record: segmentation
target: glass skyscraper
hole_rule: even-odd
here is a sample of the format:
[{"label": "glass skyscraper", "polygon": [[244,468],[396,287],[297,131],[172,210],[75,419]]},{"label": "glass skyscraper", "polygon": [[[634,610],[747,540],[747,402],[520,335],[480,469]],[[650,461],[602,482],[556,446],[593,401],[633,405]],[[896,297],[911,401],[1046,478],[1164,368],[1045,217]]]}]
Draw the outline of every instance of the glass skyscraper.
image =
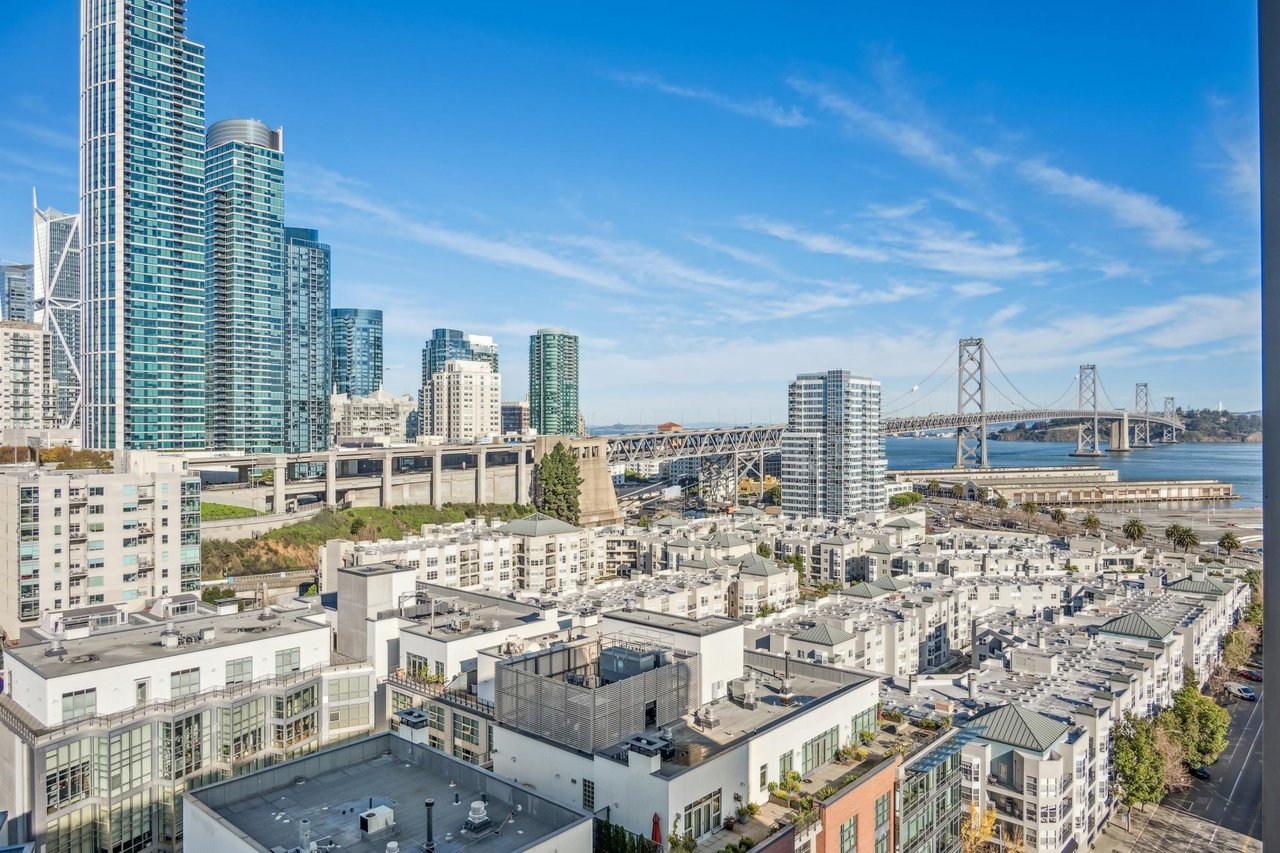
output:
[{"label": "glass skyscraper", "polygon": [[445,362],[449,360],[479,361],[489,364],[492,372],[499,373],[498,348],[491,337],[468,334],[459,330],[438,328],[432,331],[432,335],[425,343],[422,353],[422,379],[421,383],[424,387],[431,379],[433,375],[444,371]]},{"label": "glass skyscraper", "polygon": [[285,325],[286,381],[285,397],[286,451],[292,453],[322,450],[330,445],[330,417],[329,394],[332,387],[332,350],[330,316],[331,282],[331,251],[329,245],[318,242],[318,232],[312,229],[285,227],[286,264],[287,262],[284,321]]},{"label": "glass skyscraper", "polygon": [[332,359],[332,377],[336,393],[354,396],[366,396],[380,389],[383,381],[383,315],[381,310],[336,308],[331,310]]},{"label": "glass skyscraper", "polygon": [[31,264],[12,264],[0,266],[0,320],[30,323],[33,319],[33,268]]},{"label": "glass skyscraper", "polygon": [[51,339],[50,372],[56,386],[57,421],[60,428],[73,428],[80,425],[81,395],[80,350],[80,322],[81,312],[79,215],[65,214],[51,208],[41,211],[33,200],[34,214],[34,321],[48,331]]},{"label": "glass skyscraper", "polygon": [[832,370],[822,373],[799,374],[788,388],[788,427],[783,437],[782,460],[782,512],[791,516],[846,519],[861,511],[884,509],[887,501],[885,479],[887,467],[883,437],[880,431],[881,385],[878,381],[842,370]]},{"label": "glass skyscraper", "polygon": [[539,330],[530,338],[529,361],[529,390],[530,426],[541,435],[576,435],[579,431],[579,338],[565,329],[548,328]]},{"label": "glass skyscraper", "polygon": [[204,48],[186,38],[185,0],[81,0],[80,67],[80,194],[83,300],[82,338],[83,436],[85,447],[190,450],[205,446],[204,333],[205,302],[204,91]]},{"label": "glass skyscraper", "polygon": [[262,453],[283,452],[285,444],[285,257],[283,216],[284,200],[282,133],[254,119],[232,119],[217,122],[208,129],[205,165],[206,197],[206,359],[207,438],[211,449]]}]

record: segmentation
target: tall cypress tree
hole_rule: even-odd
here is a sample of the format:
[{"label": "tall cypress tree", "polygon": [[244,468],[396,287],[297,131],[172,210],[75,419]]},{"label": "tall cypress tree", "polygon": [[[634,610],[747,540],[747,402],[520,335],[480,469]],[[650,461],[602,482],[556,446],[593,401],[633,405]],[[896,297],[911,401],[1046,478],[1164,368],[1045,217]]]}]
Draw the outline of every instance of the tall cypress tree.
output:
[{"label": "tall cypress tree", "polygon": [[539,464],[537,474],[537,507],[539,511],[570,524],[578,525],[580,517],[580,487],[582,483],[577,459],[562,442],[558,442],[552,451],[545,456]]}]

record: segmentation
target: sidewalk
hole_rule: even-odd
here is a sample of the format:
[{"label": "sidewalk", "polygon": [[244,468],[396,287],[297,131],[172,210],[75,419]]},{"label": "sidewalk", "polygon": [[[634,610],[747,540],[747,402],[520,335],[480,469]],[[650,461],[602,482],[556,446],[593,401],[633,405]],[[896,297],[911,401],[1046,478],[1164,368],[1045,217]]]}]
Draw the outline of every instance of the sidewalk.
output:
[{"label": "sidewalk", "polygon": [[1147,805],[1144,811],[1136,808],[1132,810],[1129,832],[1125,828],[1125,817],[1113,815],[1099,834],[1094,845],[1095,853],[1131,853],[1139,839],[1143,834],[1156,811],[1157,806]]}]

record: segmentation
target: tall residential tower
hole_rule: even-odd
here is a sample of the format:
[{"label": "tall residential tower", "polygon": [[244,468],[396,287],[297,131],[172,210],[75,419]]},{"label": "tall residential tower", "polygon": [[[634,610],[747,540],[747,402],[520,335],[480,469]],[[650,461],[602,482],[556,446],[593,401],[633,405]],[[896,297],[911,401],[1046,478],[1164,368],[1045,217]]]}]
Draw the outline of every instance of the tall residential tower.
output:
[{"label": "tall residential tower", "polygon": [[332,348],[330,318],[331,281],[331,251],[329,245],[319,242],[317,230],[287,227],[285,231],[286,271],[284,326],[286,361],[285,417],[285,452],[294,453],[322,450],[330,444],[329,397],[332,386]]},{"label": "tall residential tower", "polygon": [[887,466],[880,426],[881,387],[878,381],[842,370],[833,370],[822,373],[799,374],[788,388],[788,428],[783,437],[782,477],[782,510],[786,515],[843,519],[861,511],[881,509],[886,505],[885,475]]},{"label": "tall residential tower", "polygon": [[0,321],[31,323],[33,319],[33,264],[9,264],[0,266]]},{"label": "tall residential tower", "polygon": [[432,396],[428,387],[436,375],[444,372],[446,362],[452,359],[487,364],[491,373],[498,373],[498,349],[492,337],[471,334],[454,329],[436,328],[425,342],[422,352],[422,363],[420,405],[418,414],[420,427],[423,434],[437,434],[430,432],[433,428]]},{"label": "tall residential tower", "polygon": [[577,435],[580,429],[579,416],[579,338],[565,329],[547,328],[538,330],[530,339],[529,360],[529,380],[530,426],[541,435]]},{"label": "tall residential tower", "polygon": [[383,380],[383,315],[381,310],[337,308],[331,310],[332,374],[335,393],[358,397],[370,395],[381,388]]},{"label": "tall residential tower", "polygon": [[34,320],[48,332],[51,338],[50,373],[56,392],[57,427],[66,429],[80,426],[81,395],[80,346],[81,299],[80,280],[80,239],[78,214],[64,214],[52,208],[40,210],[33,199],[34,239]]},{"label": "tall residential tower", "polygon": [[205,447],[204,332],[205,275],[204,120],[204,48],[186,38],[185,0],[81,0],[80,65],[80,197],[83,293],[82,373],[84,382],[83,436],[86,447],[191,450]]},{"label": "tall residential tower", "polygon": [[233,119],[216,122],[208,129],[205,165],[207,209],[206,266],[206,356],[207,438],[211,449],[260,453],[283,452],[285,441],[285,270],[283,214],[284,202],[282,132],[253,119]]}]

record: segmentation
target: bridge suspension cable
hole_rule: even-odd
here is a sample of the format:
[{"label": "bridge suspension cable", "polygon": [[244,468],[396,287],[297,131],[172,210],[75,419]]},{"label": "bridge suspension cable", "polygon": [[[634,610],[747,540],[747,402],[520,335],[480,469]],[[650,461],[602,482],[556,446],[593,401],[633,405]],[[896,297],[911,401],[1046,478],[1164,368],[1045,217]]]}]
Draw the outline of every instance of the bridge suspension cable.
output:
[{"label": "bridge suspension cable", "polygon": [[1110,397],[1105,388],[1100,375],[1097,378],[1097,383],[1102,395],[1102,399],[1106,400],[1110,409],[1115,410],[1119,410],[1124,407],[1118,407]]},{"label": "bridge suspension cable", "polygon": [[941,383],[946,381],[954,376],[954,371],[949,371],[938,384],[924,394],[914,398],[897,409],[888,408],[912,394],[922,386],[927,383],[944,367],[949,363],[954,363],[956,351],[956,347],[953,347],[940,363],[922,380],[898,396],[889,401],[882,403],[882,414],[889,414],[906,409],[910,405],[927,396],[941,387]]},{"label": "bridge suspension cable", "polygon": [[[988,349],[987,355],[996,369],[996,371],[1009,385],[1017,395],[1033,409],[1039,409],[1044,407],[1032,400],[1019,389],[1013,382],[999,364],[997,360]],[[1011,404],[1014,401],[1010,400]]]}]

